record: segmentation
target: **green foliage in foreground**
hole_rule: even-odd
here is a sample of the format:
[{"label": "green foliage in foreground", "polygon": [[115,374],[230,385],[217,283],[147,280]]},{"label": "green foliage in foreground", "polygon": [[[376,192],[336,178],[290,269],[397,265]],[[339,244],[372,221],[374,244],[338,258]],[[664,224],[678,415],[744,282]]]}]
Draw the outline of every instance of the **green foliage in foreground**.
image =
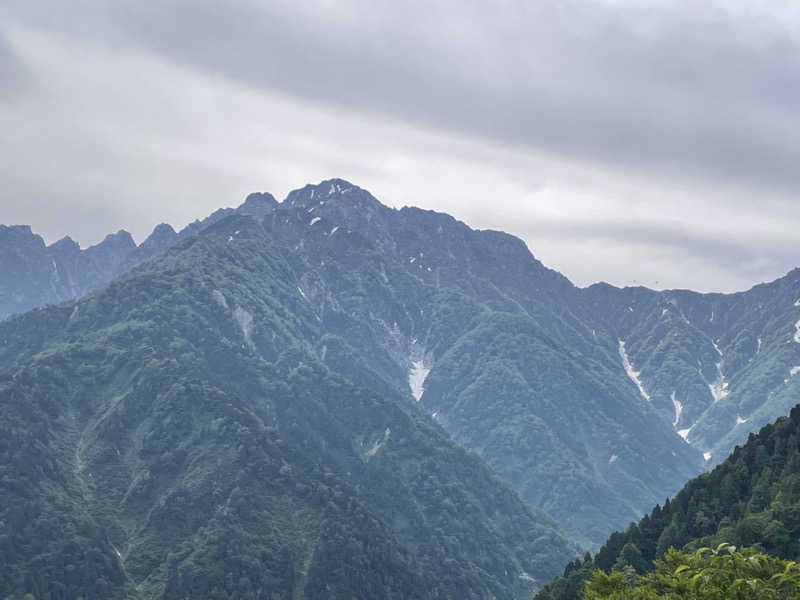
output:
[{"label": "green foliage in foreground", "polygon": [[704,547],[691,554],[669,548],[663,560],[655,560],[655,570],[639,577],[631,571],[613,571],[610,575],[601,570],[596,570],[586,585],[585,600],[646,600],[660,598],[690,600],[735,600],[790,599],[800,597],[800,565],[761,553],[752,548],[738,549],[730,544],[721,544],[715,549]]},{"label": "green foliage in foreground", "polygon": [[595,557],[567,564],[563,575],[545,586],[536,596],[536,600],[577,600],[582,597],[583,583],[596,568],[604,571],[629,569],[641,574],[650,570],[654,560],[663,558],[669,547],[680,548],[690,552],[702,546],[715,546],[723,542],[756,547],[761,551],[788,560],[797,560],[800,555],[800,405],[789,414],[764,428],[756,435],[752,433],[747,444],[736,449],[732,455],[711,472],[693,479],[673,498],[621,532],[613,533]]}]

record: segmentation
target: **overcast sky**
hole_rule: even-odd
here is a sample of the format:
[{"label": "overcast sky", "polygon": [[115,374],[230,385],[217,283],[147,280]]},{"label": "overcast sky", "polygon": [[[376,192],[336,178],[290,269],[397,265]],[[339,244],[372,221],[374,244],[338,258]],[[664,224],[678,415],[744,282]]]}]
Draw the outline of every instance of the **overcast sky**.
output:
[{"label": "overcast sky", "polygon": [[522,237],[536,257],[582,286],[601,280],[617,283],[731,292],[780,276],[800,263],[800,2],[785,2],[502,0],[487,2],[245,2],[193,1],[38,2],[6,0],[0,7],[0,224],[29,224],[50,243],[68,234],[85,247],[124,227],[140,242],[159,221],[179,227],[222,206],[236,206],[249,191],[270,191],[281,200],[291,189],[332,177],[347,178],[390,206],[412,205],[448,212],[474,227],[501,229]]}]

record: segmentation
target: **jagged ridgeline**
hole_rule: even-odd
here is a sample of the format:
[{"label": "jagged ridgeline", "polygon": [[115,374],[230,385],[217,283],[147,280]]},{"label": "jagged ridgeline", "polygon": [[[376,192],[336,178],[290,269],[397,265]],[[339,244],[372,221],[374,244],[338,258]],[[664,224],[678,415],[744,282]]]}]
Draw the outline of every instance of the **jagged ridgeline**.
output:
[{"label": "jagged ridgeline", "polygon": [[576,553],[551,519],[529,508],[475,456],[457,446],[427,415],[364,367],[347,341],[325,329],[311,304],[298,291],[292,264],[283,258],[283,247],[253,217],[229,216],[82,299],[12,317],[0,325],[0,589],[4,598],[229,598],[526,598]]},{"label": "jagged ridgeline", "polygon": [[179,241],[199,232],[228,215],[239,214],[262,217],[278,204],[273,197],[265,193],[252,193],[238,209],[219,209],[201,221],[195,221],[176,233],[170,225],[161,223],[138,247],[129,233],[123,230],[109,235],[99,244],[83,249],[68,236],[48,246],[40,236],[33,233],[28,225],[8,226],[0,224],[0,319],[38,307],[78,297],[109,282],[116,276],[127,271],[144,260],[164,251]]},{"label": "jagged ridgeline", "polygon": [[795,406],[790,414],[765,427],[757,434],[752,434],[744,446],[736,448],[732,455],[711,472],[693,479],[675,496],[623,532],[614,533],[593,559],[587,555],[583,560],[569,563],[563,576],[552,582],[536,596],[536,600],[576,600],[582,597],[583,583],[597,567],[607,571],[631,566],[639,573],[651,570],[653,559],[662,558],[669,547],[692,550],[725,542],[741,546],[755,546],[772,555],[789,560],[800,560],[800,406]]}]

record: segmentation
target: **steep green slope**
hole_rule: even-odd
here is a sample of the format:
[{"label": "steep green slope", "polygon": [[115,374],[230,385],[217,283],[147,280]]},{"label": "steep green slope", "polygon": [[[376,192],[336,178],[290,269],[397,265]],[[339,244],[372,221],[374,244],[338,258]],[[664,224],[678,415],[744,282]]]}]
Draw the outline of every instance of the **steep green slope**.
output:
[{"label": "steep green slope", "polygon": [[581,597],[582,583],[595,568],[608,569],[630,566],[639,572],[649,570],[653,559],[662,557],[670,546],[692,550],[705,546],[715,546],[723,542],[757,547],[781,558],[796,560],[800,557],[800,406],[795,406],[790,414],[765,427],[757,434],[752,434],[744,446],[736,448],[732,455],[713,470],[692,480],[675,496],[623,532],[614,533],[593,559],[588,556],[567,566],[564,576],[551,583],[535,597],[539,600],[569,600]]},{"label": "steep green slope", "polygon": [[331,597],[510,598],[529,593],[536,581],[544,581],[574,552],[548,517],[533,512],[475,456],[455,446],[431,420],[393,390],[370,385],[368,370],[346,361],[339,374],[318,359],[321,347],[330,358],[348,351],[342,338],[327,332],[298,291],[292,270],[255,220],[232,216],[78,302],[14,317],[0,325],[0,550],[0,588],[6,596],[117,598],[327,598]]},{"label": "steep green slope", "polygon": [[744,443],[749,433],[787,413],[797,401],[800,390],[800,338],[797,333],[800,320],[800,269],[778,280],[738,294],[701,294],[685,291],[655,292],[641,288],[618,289],[605,285],[592,286],[583,292],[592,313],[597,319],[597,329],[606,331],[608,336],[625,342],[624,349],[653,405],[680,435],[706,455],[713,465],[727,457],[735,445]]},{"label": "steep green slope", "polygon": [[295,191],[263,222],[270,236],[292,251],[285,255],[298,281],[298,287],[325,329],[343,338],[365,368],[399,394],[415,393],[420,405],[459,442],[476,451],[535,506],[545,509],[574,537],[588,544],[600,544],[610,531],[640,517],[645,509],[676,490],[703,467],[700,454],[682,441],[649,403],[643,401],[623,371],[614,337],[592,329],[579,307],[580,292],[563,277],[538,263],[520,240],[499,232],[473,230],[449,216],[413,208],[389,209],[363,190],[339,179]]},{"label": "steep green slope", "polygon": [[[267,194],[253,194],[239,209],[223,209],[177,233],[163,225],[118,266],[122,270],[231,214],[251,214],[261,221],[285,270],[287,303],[305,308],[313,335],[299,334],[318,361],[352,381],[367,382],[374,391],[416,403],[458,442],[477,452],[531,504],[549,512],[574,538],[595,549],[614,530],[639,517],[655,503],[677,491],[686,480],[723,459],[748,433],[786,413],[797,401],[800,367],[797,325],[800,319],[800,271],[744,293],[727,295],[612,287],[601,283],[582,291],[535,259],[521,240],[500,232],[474,230],[446,215],[414,208],[390,209],[358,186],[336,179],[294,190],[280,205]],[[22,276],[0,278],[0,295],[47,301],[54,281],[43,245],[30,260],[38,288]],[[51,330],[41,315],[26,329],[31,349]],[[0,239],[0,263],[17,266],[25,248],[5,248]],[[18,362],[25,351],[8,350]]]},{"label": "steep green slope", "polygon": [[609,374],[601,361],[581,359],[549,338],[532,320],[522,315],[495,312],[485,315],[443,355],[428,380],[423,401],[458,441],[476,450],[529,500],[554,515],[566,530],[588,544],[604,539],[610,525],[626,523],[641,516],[641,506],[650,499],[651,504],[659,501],[658,491],[678,488],[681,482],[694,475],[699,462],[695,452],[669,431],[653,427],[658,415]]}]

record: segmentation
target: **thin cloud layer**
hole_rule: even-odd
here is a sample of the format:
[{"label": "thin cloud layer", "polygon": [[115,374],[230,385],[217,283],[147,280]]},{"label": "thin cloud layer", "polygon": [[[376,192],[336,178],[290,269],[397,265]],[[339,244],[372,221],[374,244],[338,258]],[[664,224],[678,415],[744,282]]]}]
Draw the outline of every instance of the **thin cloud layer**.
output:
[{"label": "thin cloud layer", "polygon": [[[800,216],[795,194],[800,187],[800,126],[797,10],[790,4],[755,2],[734,8],[714,3],[543,2],[463,3],[239,3],[230,6],[204,1],[145,3],[13,3],[0,11],[0,84],[16,92],[14,102],[0,103],[3,139],[19,149],[0,163],[5,189],[0,198],[5,213],[53,236],[72,210],[71,234],[93,242],[109,230],[127,226],[140,238],[160,219],[179,225],[255,188],[278,193],[329,176],[349,177],[391,205],[413,204],[450,211],[475,226],[493,226],[523,236],[537,256],[582,285],[604,278],[612,283],[731,290],[775,277],[795,266]],[[11,202],[34,195],[29,212]]]}]

